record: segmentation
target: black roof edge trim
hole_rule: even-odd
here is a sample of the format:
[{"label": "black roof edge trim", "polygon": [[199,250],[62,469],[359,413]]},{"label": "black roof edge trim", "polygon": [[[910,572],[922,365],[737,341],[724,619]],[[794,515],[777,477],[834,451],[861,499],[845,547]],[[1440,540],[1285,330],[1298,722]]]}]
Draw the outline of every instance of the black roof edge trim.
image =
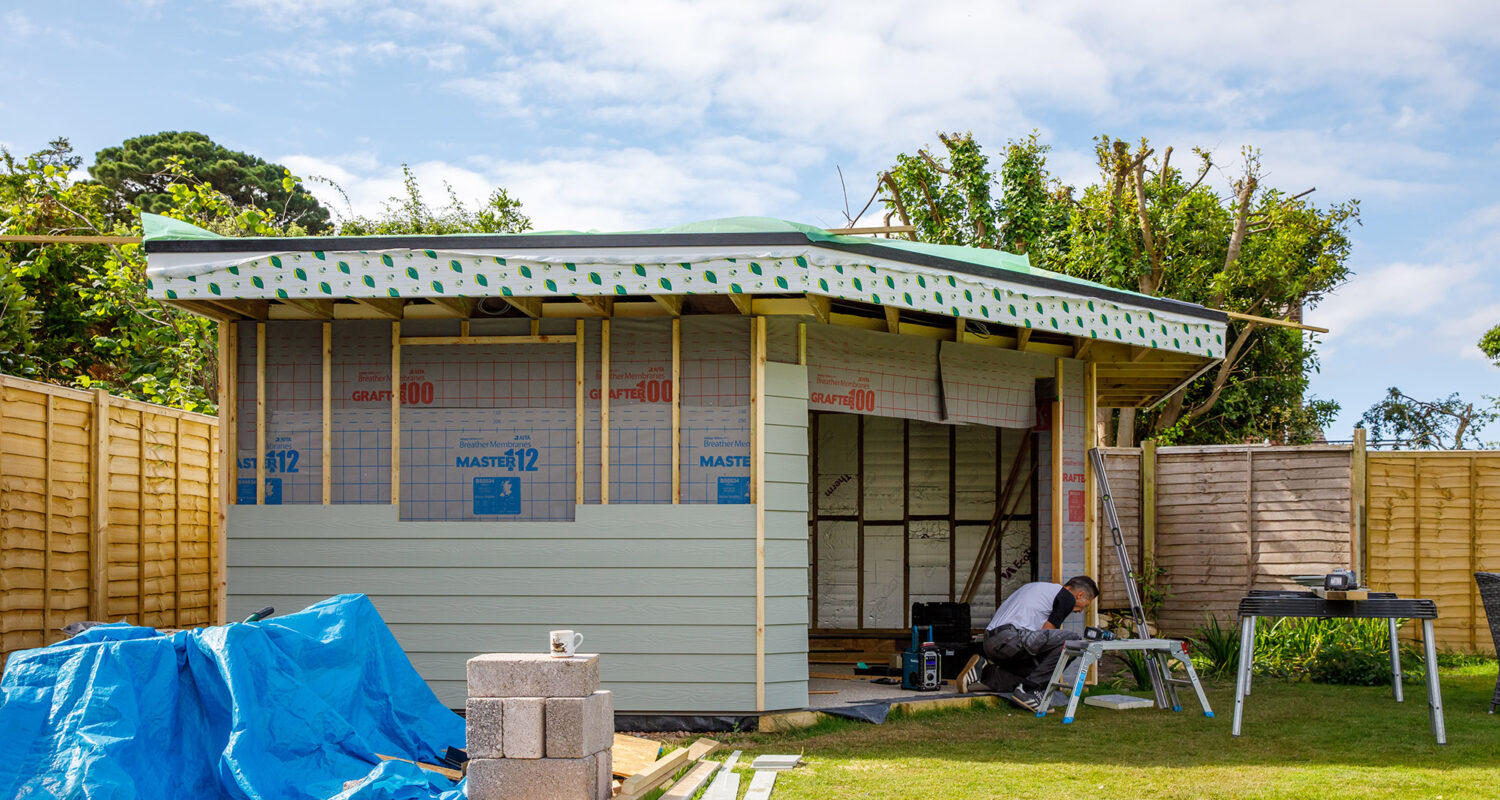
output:
[{"label": "black roof edge trim", "polygon": [[362,251],[393,249],[450,249],[456,244],[475,249],[607,249],[633,247],[813,246],[875,257],[984,278],[997,279],[1061,292],[1080,294],[1119,303],[1183,314],[1212,322],[1228,322],[1225,312],[1174,299],[1145,296],[1096,285],[1084,285],[1046,275],[996,270],[962,261],[871,243],[848,243],[811,240],[802,232],[749,232],[741,233],[679,233],[518,235],[329,237],[304,237],[279,239],[245,238],[145,241],[146,253],[219,253],[333,250]]},{"label": "black roof edge trim", "polygon": [[597,249],[627,247],[671,246],[680,247],[747,245],[775,246],[806,245],[811,242],[802,232],[748,232],[744,233],[616,234],[584,234],[412,236],[261,238],[145,241],[146,253],[215,253],[309,251],[363,251],[393,249],[454,249],[456,244],[465,248],[488,249],[510,248],[519,249]]}]

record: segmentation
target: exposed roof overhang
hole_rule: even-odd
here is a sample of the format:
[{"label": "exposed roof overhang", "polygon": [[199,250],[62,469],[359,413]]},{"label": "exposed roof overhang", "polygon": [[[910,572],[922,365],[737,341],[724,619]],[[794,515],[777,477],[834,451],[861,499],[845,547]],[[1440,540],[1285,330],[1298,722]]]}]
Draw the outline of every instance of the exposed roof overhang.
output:
[{"label": "exposed roof overhang", "polygon": [[1038,352],[1096,362],[1100,406],[1146,406],[1223,354],[1226,314],[1188,303],[1127,292],[1033,268],[1025,258],[994,251],[846,237],[783,223],[789,230],[678,231],[611,234],[557,234],[259,239],[207,238],[158,240],[147,237],[149,295],[221,319],[320,319],[492,316],[502,300],[505,313],[526,317],[653,316],[705,313],[798,314],[822,321]]}]

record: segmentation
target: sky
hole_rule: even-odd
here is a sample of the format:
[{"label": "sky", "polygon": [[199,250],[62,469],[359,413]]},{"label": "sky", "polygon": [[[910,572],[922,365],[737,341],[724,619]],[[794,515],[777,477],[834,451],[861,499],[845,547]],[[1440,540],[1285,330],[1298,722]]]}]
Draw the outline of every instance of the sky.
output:
[{"label": "sky", "polygon": [[1500,369],[1486,361],[1474,342],[1500,318],[1500,8],[1492,2],[949,2],[677,2],[661,0],[506,3],[477,0],[225,0],[213,4],[136,0],[7,0],[0,13],[0,146],[27,154],[64,135],[84,157],[137,135],[187,129],[293,169],[337,214],[371,214],[398,190],[405,163],[433,198],[449,183],[461,199],[478,202],[499,186],[521,200],[537,229],[625,230],[733,215],[764,215],[837,228],[859,210],[897,154],[936,144],[938,131],[970,131],[992,153],[1034,130],[1051,149],[1049,167],[1072,186],[1094,183],[1093,137],[1148,138],[1156,148],[1206,148],[1222,166],[1208,181],[1226,193],[1243,146],[1259,147],[1267,184],[1327,205],[1358,198],[1363,223],[1353,231],[1352,279],[1305,315],[1324,328],[1312,394],[1342,404],[1328,438],[1347,439],[1360,414],[1393,386],[1422,397],[1500,395]]}]

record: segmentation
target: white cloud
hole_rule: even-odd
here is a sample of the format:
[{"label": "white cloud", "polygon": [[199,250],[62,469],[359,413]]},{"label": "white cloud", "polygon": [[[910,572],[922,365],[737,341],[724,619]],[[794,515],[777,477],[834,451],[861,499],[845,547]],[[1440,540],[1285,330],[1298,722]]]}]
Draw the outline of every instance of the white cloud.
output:
[{"label": "white cloud", "polygon": [[1437,323],[1435,331],[1435,341],[1461,359],[1488,363],[1489,359],[1477,348],[1477,342],[1486,331],[1500,323],[1500,295],[1480,303],[1468,311],[1445,316]]},{"label": "white cloud", "polygon": [[[1478,266],[1471,263],[1445,264],[1395,263],[1362,271],[1306,315],[1308,323],[1329,328],[1328,342],[1343,340],[1371,343],[1398,333],[1403,325],[1428,316],[1434,309],[1453,303],[1455,291],[1465,288],[1479,272]],[[1430,320],[1422,319],[1424,329],[1432,327]]]},{"label": "white cloud", "polygon": [[[736,136],[696,141],[684,147],[658,151],[636,147],[559,149],[534,159],[515,160],[478,156],[465,165],[432,160],[410,165],[428,204],[446,204],[445,181],[467,205],[482,202],[495,187],[503,187],[522,202],[537,229],[585,229],[620,230],[667,225],[708,217],[760,214],[770,208],[795,203],[797,168],[821,160],[823,153],[811,148],[781,149]],[[344,194],[321,182],[309,181],[307,187],[327,205],[343,214],[371,215],[380,213],[386,200],[403,192],[400,166],[381,163],[365,152],[328,158],[296,154],[277,159],[298,175],[323,177],[341,187]]]}]

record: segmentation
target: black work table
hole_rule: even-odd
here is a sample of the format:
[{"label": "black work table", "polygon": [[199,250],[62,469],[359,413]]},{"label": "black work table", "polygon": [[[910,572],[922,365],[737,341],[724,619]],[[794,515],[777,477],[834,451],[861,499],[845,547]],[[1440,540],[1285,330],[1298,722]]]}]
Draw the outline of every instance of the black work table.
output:
[{"label": "black work table", "polygon": [[1436,652],[1432,621],[1438,617],[1436,603],[1426,599],[1402,599],[1392,593],[1370,592],[1367,600],[1325,600],[1312,591],[1253,591],[1240,601],[1241,643],[1236,688],[1232,734],[1240,736],[1244,700],[1251,692],[1256,622],[1259,617],[1346,618],[1384,619],[1388,620],[1394,696],[1397,702],[1403,702],[1402,675],[1399,654],[1398,619],[1417,619],[1422,621],[1431,729],[1439,745],[1446,744]]}]

